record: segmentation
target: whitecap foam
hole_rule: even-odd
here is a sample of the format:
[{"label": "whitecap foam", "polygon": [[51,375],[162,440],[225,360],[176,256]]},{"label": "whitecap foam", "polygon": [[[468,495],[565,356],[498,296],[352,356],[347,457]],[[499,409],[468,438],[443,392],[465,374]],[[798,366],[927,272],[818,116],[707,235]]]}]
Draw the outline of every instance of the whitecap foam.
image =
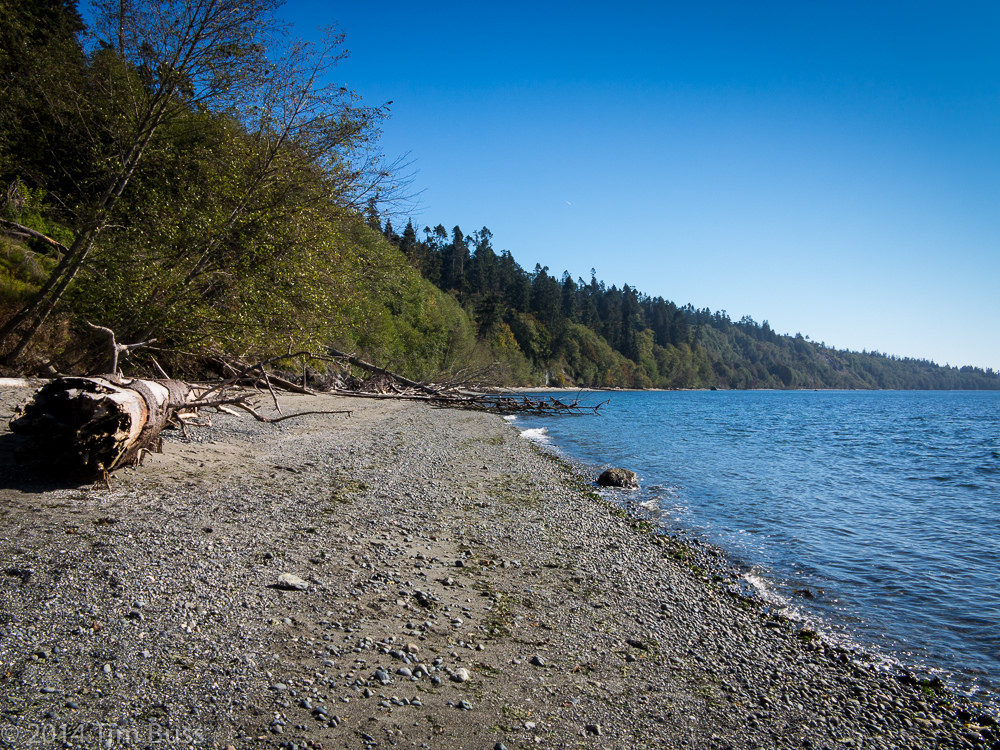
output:
[{"label": "whitecap foam", "polygon": [[523,438],[541,443],[549,443],[550,439],[548,433],[547,428],[543,427],[538,428],[527,429],[520,432],[520,436]]},{"label": "whitecap foam", "polygon": [[656,512],[661,510],[659,502],[656,497],[650,497],[638,503],[640,507],[649,512]]},{"label": "whitecap foam", "polygon": [[763,577],[753,573],[744,573],[742,577],[754,590],[761,600],[771,605],[786,608],[788,607],[789,601],[776,592],[773,586]]}]

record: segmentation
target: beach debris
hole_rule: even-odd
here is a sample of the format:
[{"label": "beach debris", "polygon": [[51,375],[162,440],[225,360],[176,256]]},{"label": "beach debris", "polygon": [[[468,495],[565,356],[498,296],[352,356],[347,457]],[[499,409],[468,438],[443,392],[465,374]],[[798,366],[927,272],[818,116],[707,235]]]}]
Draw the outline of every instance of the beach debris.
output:
[{"label": "beach debris", "polygon": [[[351,355],[331,348],[327,356],[293,351],[253,364],[220,354],[211,358],[224,376],[216,384],[192,384],[171,378],[152,360],[163,379],[124,378],[118,368],[120,358],[152,343],[119,345],[112,330],[90,324],[92,329],[109,337],[108,374],[91,377],[59,377],[46,383],[14,416],[10,424],[11,431],[25,439],[15,454],[20,462],[76,478],[98,478],[124,466],[141,464],[144,455],[162,450],[161,434],[164,428],[198,424],[199,409],[213,409],[232,415],[249,414],[259,421],[272,423],[312,414],[351,414],[351,410],[312,410],[283,415],[277,391],[317,395],[309,386],[309,361],[320,360],[330,366],[348,368],[347,375],[328,382],[325,393],[345,396],[423,400],[437,406],[455,407],[504,414],[568,414],[597,413],[603,403],[585,407],[577,399],[543,398],[477,391],[468,386],[477,373],[466,373],[439,384],[419,383]],[[302,362],[301,384],[293,381],[298,376],[271,372],[273,365],[298,360]],[[263,392],[269,393],[279,417],[262,416],[254,399]],[[363,382],[349,373],[352,366],[373,373]]]},{"label": "beach debris", "polygon": [[[212,386],[196,385],[173,379],[145,380],[106,375],[98,377],[61,377],[44,384],[25,405],[19,407],[10,423],[10,431],[24,439],[14,454],[20,463],[50,470],[71,477],[99,477],[122,467],[140,464],[145,454],[160,452],[162,448],[161,432],[166,428],[198,423],[199,409],[212,408],[230,414],[248,413],[260,421],[272,423],[314,412],[303,412],[271,418],[262,415],[255,409],[255,392],[234,392],[228,382]],[[345,411],[321,413],[351,413]]]},{"label": "beach debris", "polygon": [[16,452],[18,460],[26,464],[44,465],[66,474],[95,476],[140,461],[144,452],[159,451],[161,431],[188,401],[198,399],[198,392],[181,381],[122,380],[112,376],[93,378],[58,378],[42,386],[29,402],[17,410],[10,424],[11,432],[26,439]]},{"label": "beach debris", "polygon": [[605,470],[597,479],[597,484],[602,487],[609,487],[635,489],[639,487],[638,479],[636,473],[626,469],[613,467]]},{"label": "beach debris", "polygon": [[[259,364],[252,364],[220,355],[214,357],[214,362],[245,385],[277,387],[300,393],[327,393],[351,397],[426,401],[436,406],[468,409],[508,415],[525,414],[545,415],[598,413],[607,400],[591,405],[582,404],[578,393],[574,398],[534,396],[503,391],[484,384],[496,379],[496,363],[477,370],[461,371],[440,382],[418,382],[340,350],[329,348],[325,356],[303,351],[278,356]],[[308,362],[318,362],[344,369],[326,378],[321,390],[309,390]],[[281,361],[286,362],[299,359],[302,363],[301,383],[292,382],[293,375],[280,376],[266,372],[265,366]],[[352,367],[372,374],[363,380],[351,373]]]},{"label": "beach debris", "polygon": [[[27,403],[17,409],[10,423],[11,432],[24,439],[14,454],[20,463],[74,478],[108,477],[108,473],[124,466],[141,464],[144,455],[162,450],[161,432],[166,428],[198,423],[199,409],[210,408],[233,415],[248,413],[259,421],[273,423],[308,414],[351,414],[346,410],[283,414],[263,363],[246,367],[247,371],[258,370],[272,397],[279,417],[265,417],[255,409],[255,392],[234,390],[243,373],[211,385],[197,385],[171,378],[152,360],[163,379],[124,378],[118,368],[120,358],[141,347],[148,347],[153,341],[127,345],[119,344],[112,329],[87,323],[90,328],[107,336],[109,351],[107,373],[93,377],[58,377],[45,383]],[[279,385],[297,389],[296,385],[282,380]]]}]

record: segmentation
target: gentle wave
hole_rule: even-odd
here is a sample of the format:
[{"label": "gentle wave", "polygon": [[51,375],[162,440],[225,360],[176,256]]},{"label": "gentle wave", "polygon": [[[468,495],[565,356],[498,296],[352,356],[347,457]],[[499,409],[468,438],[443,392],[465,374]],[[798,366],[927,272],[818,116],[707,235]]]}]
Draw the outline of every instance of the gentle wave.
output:
[{"label": "gentle wave", "polygon": [[540,443],[550,443],[551,440],[547,430],[544,426],[539,428],[531,428],[520,431],[520,437]]}]

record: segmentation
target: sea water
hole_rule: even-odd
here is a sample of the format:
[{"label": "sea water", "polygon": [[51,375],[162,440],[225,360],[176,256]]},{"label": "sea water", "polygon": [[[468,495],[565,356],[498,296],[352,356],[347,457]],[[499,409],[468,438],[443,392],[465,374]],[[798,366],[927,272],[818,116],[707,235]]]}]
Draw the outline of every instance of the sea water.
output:
[{"label": "sea water", "polygon": [[858,645],[877,658],[939,677],[954,688],[998,710],[1000,687],[1000,394],[993,392],[706,391],[598,393],[583,394],[581,403],[594,404],[609,398],[597,416],[520,417],[514,421],[526,437],[550,443],[556,450],[592,467],[621,466],[638,472],[642,489],[619,497],[651,514],[668,531],[683,530],[723,548],[765,598],[816,627],[829,638]]}]

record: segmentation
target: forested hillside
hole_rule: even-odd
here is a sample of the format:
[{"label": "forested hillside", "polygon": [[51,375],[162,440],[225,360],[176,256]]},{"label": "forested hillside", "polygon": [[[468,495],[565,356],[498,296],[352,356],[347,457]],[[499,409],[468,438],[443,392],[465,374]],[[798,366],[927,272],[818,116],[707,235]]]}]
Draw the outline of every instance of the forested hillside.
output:
[{"label": "forested hillside", "polygon": [[507,250],[495,251],[489,230],[406,229],[398,235],[386,217],[398,215],[407,186],[403,175],[379,153],[379,129],[389,107],[364,105],[351,90],[323,83],[344,52],[336,33],[317,46],[285,38],[276,0],[98,3],[89,29],[71,0],[0,0],[0,281],[0,367],[7,373],[85,372],[101,367],[107,345],[87,324],[110,327],[122,342],[156,340],[156,346],[125,364],[134,372],[152,369],[151,356],[175,372],[197,372],[213,352],[261,360],[289,350],[347,349],[412,377],[430,379],[498,363],[493,376],[509,384],[687,388],[999,388],[1000,378],[993,372],[828,349],[800,337],[779,336],[767,325],[649,297],[630,286],[608,288],[595,278],[556,277],[540,266],[527,273]]},{"label": "forested hillside", "polygon": [[427,279],[456,298],[476,322],[478,335],[513,365],[521,383],[547,375],[551,384],[604,387],[671,388],[772,388],[995,389],[1000,387],[1000,376],[995,372],[969,367],[943,367],[924,361],[877,354],[837,351],[803,337],[778,335],[766,321],[759,324],[749,317],[733,322],[726,313],[678,305],[661,297],[651,297],[629,286],[607,288],[591,270],[589,281],[564,271],[558,278],[539,265],[527,273],[507,251],[495,252],[490,231],[485,227],[466,236],[457,225],[449,233],[443,225],[425,229],[419,239],[411,221],[400,235],[388,224],[383,233]]},{"label": "forested hillside", "polygon": [[253,359],[301,348],[322,352],[329,345],[364,353],[411,375],[426,376],[490,356],[479,352],[470,322],[455,300],[426,281],[363,218],[365,208],[392,203],[403,184],[378,151],[379,126],[388,109],[363,105],[353,92],[321,83],[343,53],[337,34],[315,47],[284,38],[275,0],[220,0],[210,3],[159,2],[97,5],[93,28],[86,30],[72,0],[0,0],[0,173],[4,237],[0,249],[0,335],[3,362],[11,372],[88,370],[101,364],[106,346],[84,323],[111,327],[122,341],[157,339],[156,357],[173,368],[197,368],[205,353],[226,352]]}]

